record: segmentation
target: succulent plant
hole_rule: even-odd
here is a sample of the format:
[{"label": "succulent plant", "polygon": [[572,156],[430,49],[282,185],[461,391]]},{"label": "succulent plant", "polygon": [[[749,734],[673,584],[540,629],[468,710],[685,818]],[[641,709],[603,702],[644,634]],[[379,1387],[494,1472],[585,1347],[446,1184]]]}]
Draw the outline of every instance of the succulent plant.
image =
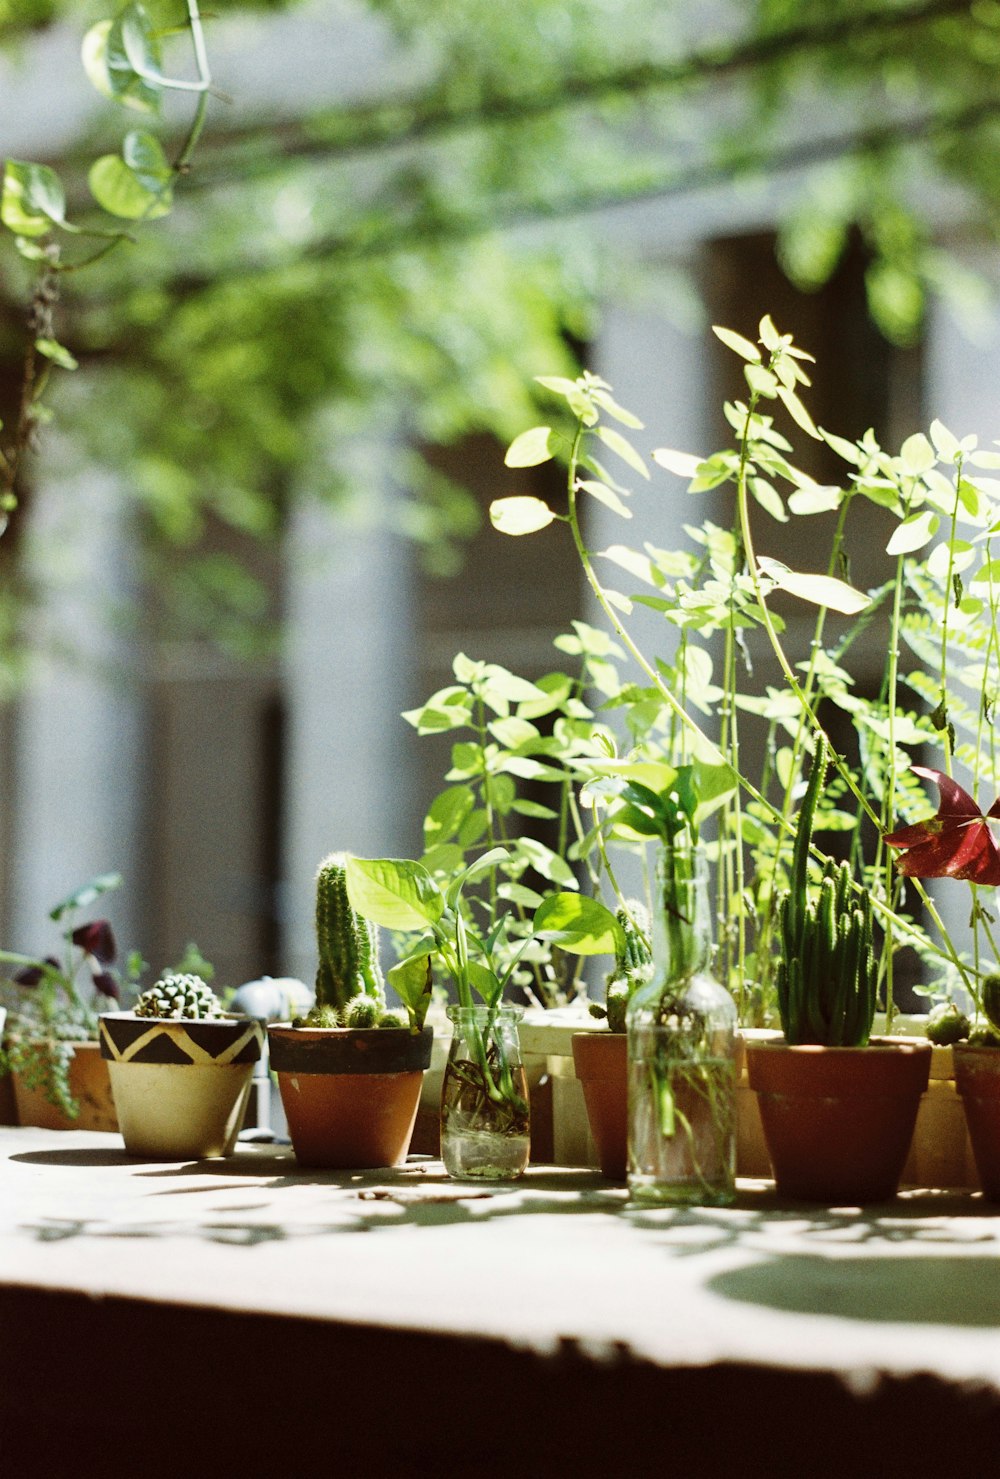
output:
[{"label": "succulent plant", "polygon": [[626,907],[616,910],[616,917],[623,930],[624,944],[616,951],[614,968],[606,978],[605,1006],[593,1001],[589,1008],[591,1016],[607,1019],[609,1029],[614,1032],[626,1032],[626,1013],[629,1001],[635,989],[650,979],[652,972],[652,957],[649,939],[649,924],[648,913],[643,904],[636,900],[628,900]]},{"label": "succulent plant", "polygon": [[197,1020],[218,1017],[221,1013],[221,1006],[213,991],[200,976],[190,973],[168,972],[138,998],[134,1009],[137,1016],[149,1018]]},{"label": "succulent plant", "polygon": [[319,962],[316,980],[316,1006],[333,1006],[342,1011],[354,997],[365,995],[384,1007],[384,984],[378,956],[378,927],[354,911],[348,898],[345,867],[346,854],[332,853],[320,863],[316,883],[316,928]]},{"label": "succulent plant", "polygon": [[829,748],[824,736],[819,737],[794,844],[790,886],[779,906],[779,929],[782,951],[776,974],[779,1013],[788,1044],[816,1043],[831,1046],[860,1046],[868,1042],[875,1010],[877,970],[872,944],[871,908],[867,893],[855,887],[849,865],[825,858],[818,890],[812,895],[807,875],[816,807],[825,780]]},{"label": "succulent plant", "polygon": [[952,1001],[945,1001],[937,1004],[928,1015],[925,1031],[928,1039],[934,1044],[940,1046],[951,1045],[968,1037],[971,1029],[970,1018]]},{"label": "succulent plant", "polygon": [[379,960],[378,927],[358,913],[349,902],[346,878],[347,854],[331,853],[319,866],[316,882],[316,928],[319,963],[317,972],[315,1004],[306,1016],[293,1019],[295,1025],[315,1027],[345,1027],[357,1029],[404,1027],[401,1016],[386,1011],[384,982]]}]

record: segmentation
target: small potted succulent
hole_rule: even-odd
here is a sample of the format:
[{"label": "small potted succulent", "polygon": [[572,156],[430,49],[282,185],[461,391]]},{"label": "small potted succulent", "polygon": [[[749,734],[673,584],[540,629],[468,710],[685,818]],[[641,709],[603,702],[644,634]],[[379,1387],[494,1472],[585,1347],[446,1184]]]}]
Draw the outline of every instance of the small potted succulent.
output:
[{"label": "small potted succulent", "polygon": [[424,1023],[430,999],[430,979],[398,982],[404,1013],[387,1010],[377,927],[354,908],[347,892],[348,855],[334,852],[321,862],[316,879],[316,929],[318,961],[314,1007],[303,1017],[268,1027],[271,1068],[276,1072],[295,1156],[303,1165],[339,1169],[391,1166],[405,1160],[417,1112],[423,1074],[430,1061],[434,1031]]},{"label": "small potted succulent", "polygon": [[829,750],[820,735],[797,828],[789,885],[778,908],[780,952],[776,980],[784,1042],[748,1042],[746,1049],[750,1087],[757,1093],[764,1133],[780,1194],[821,1202],[862,1203],[889,1199],[896,1194],[930,1067],[929,1044],[915,1040],[870,1040],[876,1007],[877,963],[872,944],[871,904],[867,892],[855,886],[849,865],[823,858],[819,881],[810,883],[809,872],[816,809],[826,777]]},{"label": "small potted succulent", "polygon": [[264,1030],[254,1019],[226,1014],[218,998],[199,974],[169,971],[139,997],[132,1012],[103,1014],[100,1019],[101,1051],[108,1063],[114,1099],[127,1153],[152,1159],[189,1159],[224,1156],[232,1153],[248,1100],[254,1064],[260,1056]]},{"label": "small potted succulent", "polygon": [[[61,956],[32,957],[0,951],[0,961],[13,969],[3,993],[8,1014],[0,1059],[0,1071],[12,1074],[19,1123],[53,1129],[79,1128],[115,1132],[118,1128],[108,1074],[98,1048],[98,1014],[120,1001],[123,981],[116,967],[117,947],[112,927],[105,917],[78,923],[78,914],[121,884],[120,874],[105,874],[80,887],[50,911],[49,919],[62,926]],[[124,984],[134,984],[143,968],[140,956],[132,954],[125,963]]]}]

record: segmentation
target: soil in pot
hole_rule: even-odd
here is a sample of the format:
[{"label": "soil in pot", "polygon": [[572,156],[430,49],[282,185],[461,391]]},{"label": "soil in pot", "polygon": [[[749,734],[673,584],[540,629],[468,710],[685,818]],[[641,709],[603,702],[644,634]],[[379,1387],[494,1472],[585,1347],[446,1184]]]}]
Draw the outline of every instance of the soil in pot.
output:
[{"label": "soil in pot", "polygon": [[746,1043],[749,1084],[757,1093],[764,1133],[779,1193],[790,1198],[836,1205],[856,1205],[894,1198],[910,1145],[921,1095],[927,1087],[931,1055],[929,1043],[903,1040],[875,1040],[863,1049],[767,1043]]},{"label": "soil in pot", "polygon": [[268,1029],[272,1067],[276,1073],[295,1157],[304,1166],[329,1169],[356,1169],[390,1167],[405,1161],[416,1117],[424,1071],[430,1061],[434,1033],[429,1026],[416,1036],[405,1029],[297,1028],[280,1023]]}]

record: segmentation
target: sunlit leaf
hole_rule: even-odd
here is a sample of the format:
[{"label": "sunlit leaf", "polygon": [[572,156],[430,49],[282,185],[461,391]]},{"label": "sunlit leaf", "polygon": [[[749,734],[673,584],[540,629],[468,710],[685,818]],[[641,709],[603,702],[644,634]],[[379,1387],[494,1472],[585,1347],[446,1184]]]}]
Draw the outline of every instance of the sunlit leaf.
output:
[{"label": "sunlit leaf", "polygon": [[869,597],[836,578],[818,574],[794,572],[780,562],[766,557],[759,557],[758,562],[762,573],[772,580],[777,587],[810,603],[848,615],[853,615],[865,609],[870,603]]},{"label": "sunlit leaf", "polygon": [[499,532],[516,537],[536,532],[546,527],[555,519],[556,515],[542,499],[526,495],[514,495],[493,501],[490,506],[490,521]]}]

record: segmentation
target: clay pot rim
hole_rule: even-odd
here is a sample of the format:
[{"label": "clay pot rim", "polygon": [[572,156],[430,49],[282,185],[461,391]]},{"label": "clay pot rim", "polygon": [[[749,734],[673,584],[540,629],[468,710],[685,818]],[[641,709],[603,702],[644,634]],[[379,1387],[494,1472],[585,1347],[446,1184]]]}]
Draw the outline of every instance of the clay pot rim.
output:
[{"label": "clay pot rim", "polygon": [[931,1051],[933,1046],[929,1040],[903,1037],[873,1037],[867,1044],[851,1046],[816,1044],[812,1043],[792,1044],[786,1043],[783,1037],[773,1039],[743,1039],[748,1053],[773,1053],[777,1051],[806,1056],[829,1056],[865,1053],[884,1054],[888,1052],[922,1053]]},{"label": "clay pot rim", "polygon": [[433,1026],[425,1024],[417,1034],[406,1028],[344,1028],[294,1027],[289,1023],[275,1023],[268,1026],[271,1066],[278,1072],[334,1074],[374,1074],[422,1072],[429,1066],[434,1040]]}]

